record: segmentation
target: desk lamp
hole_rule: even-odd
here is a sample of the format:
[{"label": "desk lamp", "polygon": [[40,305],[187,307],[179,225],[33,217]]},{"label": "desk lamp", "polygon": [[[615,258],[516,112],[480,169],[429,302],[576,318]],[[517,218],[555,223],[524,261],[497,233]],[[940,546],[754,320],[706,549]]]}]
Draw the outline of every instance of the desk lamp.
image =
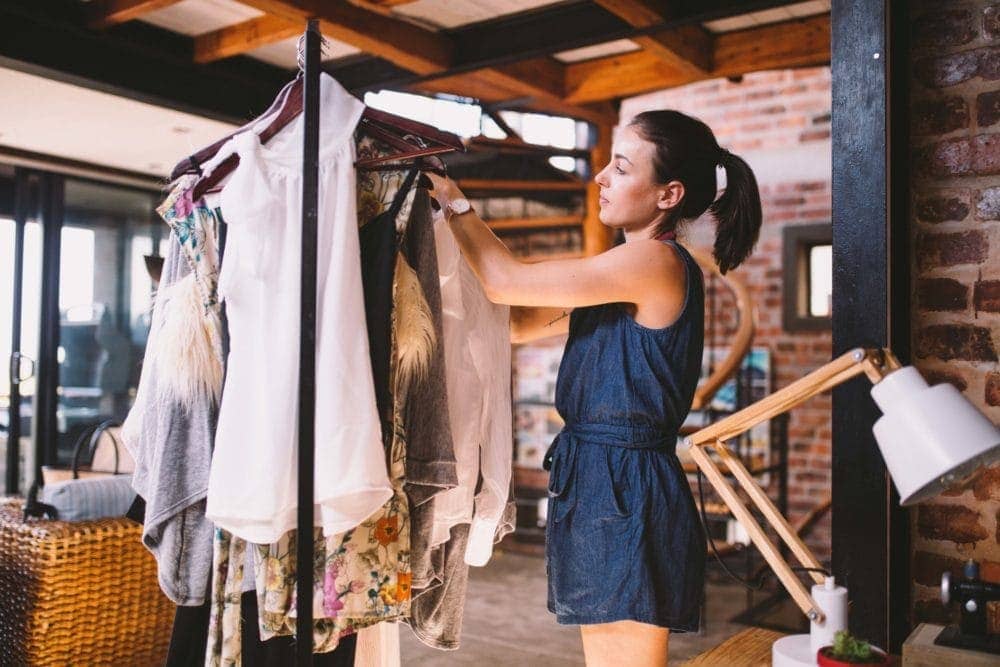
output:
[{"label": "desk lamp", "polygon": [[816,571],[809,571],[816,584],[810,593],[721,472],[709,452],[710,447],[804,568],[822,569],[820,564],[738,458],[724,442],[864,372],[873,384],[871,395],[883,413],[872,429],[889,472],[904,506],[916,504],[958,484],[981,467],[1000,461],[1000,430],[948,383],[930,387],[914,367],[902,367],[889,349],[857,349],[846,353],[786,387],[745,408],[698,431],[686,439],[692,457],[803,612],[811,620],[811,633],[782,638],[773,644],[772,655],[774,667],[815,665],[818,649],[831,643],[835,632],[846,628],[846,590]]}]

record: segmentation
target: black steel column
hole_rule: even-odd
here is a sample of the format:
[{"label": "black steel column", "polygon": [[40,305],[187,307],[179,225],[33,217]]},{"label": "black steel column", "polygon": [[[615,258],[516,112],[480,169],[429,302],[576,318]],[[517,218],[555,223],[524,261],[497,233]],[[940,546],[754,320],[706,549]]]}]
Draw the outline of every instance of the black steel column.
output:
[{"label": "black steel column", "polygon": [[298,495],[296,660],[297,666],[313,665],[312,642],[314,484],[315,349],[316,339],[318,189],[320,36],[318,20],[309,20],[305,40],[305,72],[303,93],[304,135],[302,207],[301,306],[299,377]]},{"label": "black steel column", "polygon": [[[903,364],[911,362],[911,282],[912,236],[910,220],[910,63],[911,59],[910,30],[911,0],[890,0],[888,4],[887,27],[889,57],[886,63],[889,79],[887,123],[889,137],[887,154],[889,180],[888,197],[889,252],[888,257],[889,295],[888,326],[889,345]],[[888,650],[898,654],[912,629],[910,609],[912,585],[911,574],[911,538],[909,510],[900,506],[895,486],[889,485],[887,540],[889,574],[886,593],[888,604]]]},{"label": "black steel column", "polygon": [[21,370],[21,342],[24,238],[28,207],[29,189],[28,173],[23,169],[16,167],[14,177],[15,184],[14,201],[14,224],[12,320],[11,354],[9,360],[9,395],[5,490],[7,494],[19,494],[21,419],[21,396],[20,392]]},{"label": "black steel column", "polygon": [[61,231],[63,221],[64,183],[63,176],[47,173],[42,176],[40,190],[42,241],[42,271],[40,305],[40,335],[38,353],[38,369],[33,416],[34,432],[36,446],[36,475],[40,480],[40,465],[57,463],[58,432],[56,414],[58,404],[57,389],[59,382],[58,352],[60,328],[59,295]]},{"label": "black steel column", "polygon": [[[908,244],[904,202],[908,185],[900,174],[908,150],[904,133],[888,121],[893,108],[892,123],[904,122],[908,109],[901,107],[893,83],[904,77],[907,63],[890,44],[893,15],[888,0],[834,0],[832,7],[832,36],[833,357],[857,346],[890,346],[905,353],[908,347],[909,302],[899,295],[908,292]],[[833,488],[832,553],[834,574],[849,588],[850,630],[884,648],[898,647],[909,611],[908,540],[906,515],[899,508],[871,429],[880,414],[870,396],[871,383],[862,376],[833,389],[832,484]]]}]

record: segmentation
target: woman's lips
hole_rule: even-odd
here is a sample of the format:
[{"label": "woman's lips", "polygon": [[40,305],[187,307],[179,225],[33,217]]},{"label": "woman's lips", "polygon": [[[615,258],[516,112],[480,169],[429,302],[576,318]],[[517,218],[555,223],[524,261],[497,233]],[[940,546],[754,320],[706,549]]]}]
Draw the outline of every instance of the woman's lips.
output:
[{"label": "woman's lips", "polygon": [[602,197],[600,197],[599,200],[599,204],[603,206],[604,205],[608,203],[608,201],[606,198]]}]

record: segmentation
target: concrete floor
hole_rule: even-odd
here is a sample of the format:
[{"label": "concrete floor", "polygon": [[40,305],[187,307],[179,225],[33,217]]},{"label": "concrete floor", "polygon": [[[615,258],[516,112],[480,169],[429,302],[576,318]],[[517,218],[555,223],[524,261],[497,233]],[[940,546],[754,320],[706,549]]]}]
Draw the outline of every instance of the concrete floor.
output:
[{"label": "concrete floor", "polygon": [[[472,568],[463,628],[461,648],[455,651],[443,651],[427,647],[420,643],[405,625],[400,628],[402,664],[407,667],[452,666],[500,667],[505,666],[571,667],[584,664],[582,646],[578,626],[560,626],[546,608],[546,582],[543,558],[498,551],[486,568]],[[669,648],[670,664],[676,665],[720,643],[746,626],[727,621],[744,609],[745,595],[739,584],[722,581],[719,577],[711,577],[707,592],[705,633],[672,634]]]}]

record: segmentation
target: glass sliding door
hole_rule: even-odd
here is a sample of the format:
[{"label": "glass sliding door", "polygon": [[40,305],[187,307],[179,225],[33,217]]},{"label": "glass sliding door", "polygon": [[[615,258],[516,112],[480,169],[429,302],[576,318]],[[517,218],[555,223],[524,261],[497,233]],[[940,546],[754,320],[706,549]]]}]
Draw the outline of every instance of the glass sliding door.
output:
[{"label": "glass sliding door", "polygon": [[134,399],[148,332],[153,293],[169,231],[153,210],[161,195],[157,192],[0,164],[0,361],[0,469],[6,494],[25,493],[40,464],[70,464],[74,445],[86,428],[107,420],[123,421]]},{"label": "glass sliding door", "polygon": [[166,248],[166,226],[155,217],[156,193],[71,178],[65,182],[65,201],[60,243],[58,307],[58,391],[56,460],[69,462],[75,441],[88,427],[109,419],[123,421],[133,401],[148,333],[154,280],[146,265],[156,265],[148,259],[162,256]]},{"label": "glass sliding door", "polygon": [[0,167],[0,287],[0,357],[5,361],[0,377],[0,467],[6,494],[15,494],[24,491],[28,478],[28,463],[32,458],[32,419],[36,386],[35,361],[38,357],[38,345],[40,312],[39,295],[42,265],[40,226],[37,219],[35,178],[27,171]]}]

